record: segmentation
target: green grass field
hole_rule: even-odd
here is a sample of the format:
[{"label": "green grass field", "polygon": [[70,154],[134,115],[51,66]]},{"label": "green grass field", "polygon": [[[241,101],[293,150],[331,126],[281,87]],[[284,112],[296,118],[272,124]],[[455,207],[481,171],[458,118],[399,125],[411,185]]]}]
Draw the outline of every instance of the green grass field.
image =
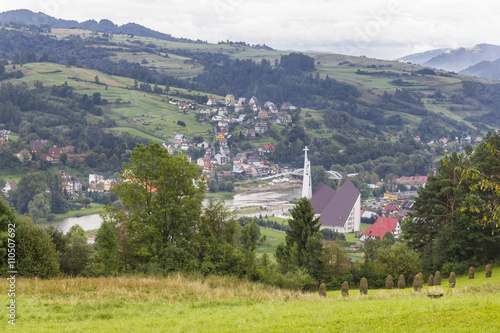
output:
[{"label": "green grass field", "polygon": [[261,235],[266,235],[266,240],[257,250],[257,257],[261,257],[266,252],[271,260],[271,261],[275,262],[274,255],[276,251],[276,247],[280,244],[285,242],[285,233],[279,231],[261,228],[260,229]]},{"label": "green grass field", "polygon": [[[100,93],[102,98],[107,100],[108,104],[102,106],[105,115],[116,121],[117,127],[111,129],[116,132],[129,133],[149,140],[166,141],[173,138],[177,132],[191,138],[199,134],[209,140],[213,135],[211,125],[198,123],[195,119],[195,112],[179,113],[177,106],[165,102],[171,97],[188,102],[195,102],[189,99],[176,97],[176,92],[195,94],[201,94],[201,92],[175,88],[170,90],[170,95],[162,95],[133,90],[134,80],[126,78],[109,75],[93,70],[75,67],[71,67],[53,63],[30,63],[24,65],[22,69],[24,77],[20,79],[11,79],[13,83],[26,83],[29,87],[33,87],[34,82],[38,80],[43,81],[45,86],[60,85],[66,82],[74,89],[76,93],[91,95],[96,92]],[[95,123],[102,117],[89,116]],[[178,120],[183,120],[186,126],[177,125]],[[98,75],[100,84],[96,84],[95,79]],[[143,117],[135,117],[139,114]]]},{"label": "green grass field", "polygon": [[[26,332],[196,332],[438,332],[498,332],[500,328],[500,278],[500,269],[496,267],[493,271],[493,277],[487,280],[478,274],[474,281],[459,276],[456,289],[451,289],[446,286],[432,287],[445,295],[440,298],[429,298],[427,288],[417,294],[409,289],[389,291],[379,290],[368,290],[368,296],[360,296],[358,290],[351,290],[349,298],[343,298],[336,292],[329,292],[326,298],[321,298],[315,293],[304,293],[280,289],[226,277],[189,278],[174,274],[164,278],[140,277],[55,279],[51,280],[21,279],[16,280],[16,326],[8,325],[6,315],[0,323],[1,331]],[[7,291],[0,295],[3,304],[8,304]],[[7,279],[2,279],[0,285],[3,290],[8,290]]]}]

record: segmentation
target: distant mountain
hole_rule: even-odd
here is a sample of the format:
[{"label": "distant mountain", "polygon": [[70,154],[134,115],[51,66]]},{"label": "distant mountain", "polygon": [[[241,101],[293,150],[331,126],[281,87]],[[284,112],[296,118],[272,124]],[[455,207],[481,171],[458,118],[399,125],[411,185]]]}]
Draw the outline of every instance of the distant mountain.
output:
[{"label": "distant mountain", "polygon": [[20,23],[28,25],[34,25],[38,26],[43,25],[49,25],[54,28],[63,28],[76,27],[80,24],[76,21],[72,20],[57,19],[42,13],[35,13],[29,10],[23,9],[18,9],[0,13],[0,23]]},{"label": "distant mountain", "polygon": [[406,62],[410,62],[415,64],[422,65],[431,59],[445,52],[452,50],[453,49],[445,48],[441,48],[443,49],[438,49],[430,50],[425,52],[417,53],[406,56],[396,59],[398,61]]},{"label": "distant mountain", "polygon": [[135,23],[130,23],[119,26],[107,19],[103,19],[98,22],[95,20],[90,20],[80,23],[74,20],[67,20],[54,18],[41,12],[37,13],[24,9],[19,9],[0,13],[0,23],[18,23],[26,25],[34,25],[38,26],[43,25],[48,25],[53,28],[62,28],[66,29],[71,28],[77,28],[106,33],[121,33],[153,38],[170,41],[175,41],[195,43],[205,43],[199,40],[195,41],[183,38],[177,38],[173,37],[169,34],[158,32]]},{"label": "distant mountain", "polygon": [[487,78],[495,79],[500,81],[500,58],[494,61],[483,61],[460,72],[462,74],[472,75]]},{"label": "distant mountain", "polygon": [[464,48],[464,47],[444,52],[423,63],[422,65],[439,69],[450,71],[459,72],[477,64],[483,61],[494,61],[500,58],[500,46],[488,44],[479,44],[469,48]]}]

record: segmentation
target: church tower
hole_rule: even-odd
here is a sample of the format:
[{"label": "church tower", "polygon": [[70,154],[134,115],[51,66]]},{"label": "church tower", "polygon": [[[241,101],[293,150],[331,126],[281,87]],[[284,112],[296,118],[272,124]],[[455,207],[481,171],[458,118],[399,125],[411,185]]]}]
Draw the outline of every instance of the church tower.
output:
[{"label": "church tower", "polygon": [[303,178],[302,193],[301,197],[306,197],[307,199],[311,199],[312,195],[312,182],[311,173],[310,162],[307,157],[307,154],[308,148],[306,145],[304,150],[305,152],[304,167]]}]

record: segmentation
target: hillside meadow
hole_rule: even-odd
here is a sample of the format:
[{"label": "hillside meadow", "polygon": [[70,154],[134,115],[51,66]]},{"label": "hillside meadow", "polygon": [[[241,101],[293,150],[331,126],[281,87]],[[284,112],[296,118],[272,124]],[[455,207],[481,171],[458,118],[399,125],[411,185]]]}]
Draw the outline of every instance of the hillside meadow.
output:
[{"label": "hillside meadow", "polygon": [[[500,296],[500,268],[495,268],[491,279],[484,279],[484,271],[476,272],[476,279],[468,280],[466,275],[457,278],[457,288],[450,290],[444,278],[442,286],[426,288],[418,294],[408,288],[404,290],[369,290],[368,296],[361,296],[356,288],[351,289],[349,298],[342,298],[339,291],[329,291],[326,298],[321,298],[315,293],[304,293],[277,288],[227,277],[192,277],[175,274],[163,277],[72,278],[47,280],[31,279],[21,279],[17,281],[16,292],[17,315],[15,328],[2,319],[0,326],[1,331],[32,332],[89,332],[93,331],[106,332],[277,332],[453,332],[498,332],[500,328]],[[426,297],[430,293],[444,293],[442,298]],[[8,303],[5,291],[0,297],[4,305]],[[2,279],[1,286],[4,291],[8,289],[7,281]]]}]

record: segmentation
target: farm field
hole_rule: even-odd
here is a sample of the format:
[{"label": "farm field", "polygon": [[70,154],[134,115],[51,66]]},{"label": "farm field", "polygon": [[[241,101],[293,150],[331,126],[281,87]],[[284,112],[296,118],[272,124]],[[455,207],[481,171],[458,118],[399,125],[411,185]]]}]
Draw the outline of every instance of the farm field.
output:
[{"label": "farm field", "polygon": [[[100,93],[102,99],[108,100],[108,104],[102,106],[104,114],[102,117],[90,116],[91,122],[97,122],[105,117],[115,120],[116,124],[112,131],[122,133],[127,133],[150,140],[165,141],[174,137],[176,133],[181,133],[190,138],[197,135],[204,135],[207,139],[212,136],[212,127],[208,124],[201,124],[194,119],[195,111],[180,113],[177,106],[166,102],[169,98],[173,98],[188,102],[195,102],[189,99],[176,97],[178,93],[189,93],[183,89],[174,88],[169,91],[170,95],[147,93],[132,89],[135,80],[127,78],[109,75],[93,70],[68,66],[52,63],[32,63],[24,65],[22,69],[24,77],[20,79],[10,79],[14,83],[25,83],[31,88],[36,81],[43,81],[45,87],[67,83],[77,94],[86,94],[90,96],[95,93]],[[200,94],[199,92],[193,91],[188,94]],[[177,123],[181,120],[185,125]]]},{"label": "farm field", "polygon": [[[359,291],[351,290],[349,298],[343,298],[336,292],[329,292],[326,298],[321,298],[315,293],[304,293],[280,289],[227,277],[186,277],[176,274],[161,278],[141,277],[55,279],[51,280],[23,279],[17,281],[18,291],[16,300],[18,307],[15,330],[19,332],[95,332],[97,328],[101,332],[164,332],[167,327],[169,332],[301,332],[306,331],[327,332],[497,332],[500,328],[500,296],[500,269],[493,269],[493,277],[487,280],[478,276],[485,272],[478,272],[476,280],[469,280],[464,276],[458,278],[456,290],[446,286],[432,287],[445,295],[440,298],[429,298],[427,288],[418,294],[408,289],[389,292],[382,290],[369,290],[368,296],[359,296]],[[0,325],[2,331],[12,330],[7,321],[3,320]],[[5,278],[0,284],[4,290],[8,287]],[[4,292],[0,297],[5,304],[7,297]]]}]

